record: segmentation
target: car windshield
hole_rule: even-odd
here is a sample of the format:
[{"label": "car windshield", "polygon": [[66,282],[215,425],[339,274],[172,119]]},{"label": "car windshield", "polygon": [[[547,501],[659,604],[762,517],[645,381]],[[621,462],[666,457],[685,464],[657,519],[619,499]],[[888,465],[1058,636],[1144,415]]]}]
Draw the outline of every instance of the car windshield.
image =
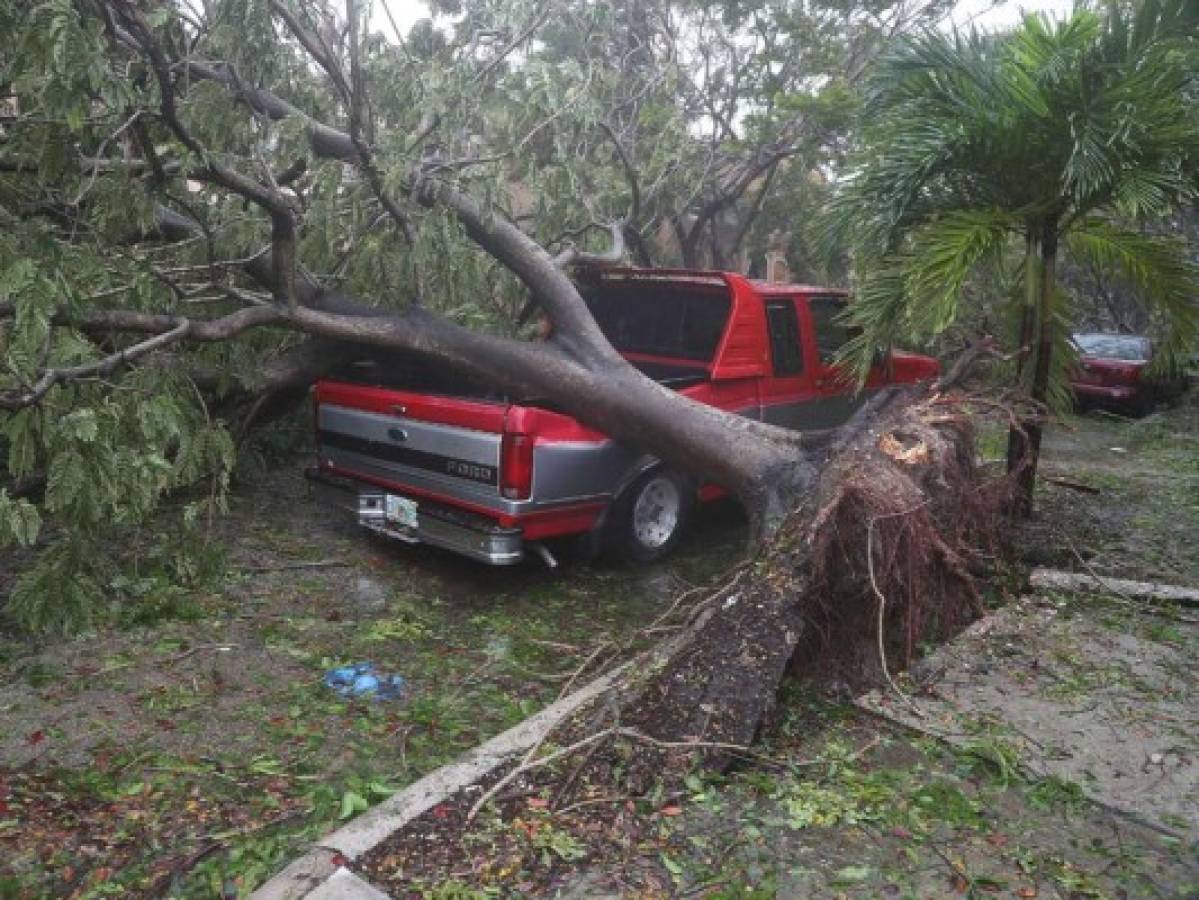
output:
[{"label": "car windshield", "polygon": [[1076,334],[1073,341],[1084,356],[1131,361],[1147,361],[1150,357],[1150,342],[1145,338],[1136,336],[1095,334]]}]

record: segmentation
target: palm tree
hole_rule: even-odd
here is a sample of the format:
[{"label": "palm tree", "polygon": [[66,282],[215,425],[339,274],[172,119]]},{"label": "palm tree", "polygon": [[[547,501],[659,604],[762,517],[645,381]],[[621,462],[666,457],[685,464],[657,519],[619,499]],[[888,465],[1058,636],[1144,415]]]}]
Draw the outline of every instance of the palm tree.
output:
[{"label": "palm tree", "polygon": [[[1018,305],[1019,377],[1035,401],[1047,401],[1055,345],[1068,332],[1067,307],[1054,282],[1059,250],[1113,268],[1133,284],[1165,325],[1164,365],[1188,352],[1199,329],[1199,272],[1183,240],[1130,228],[1123,224],[1157,218],[1195,197],[1199,179],[1199,28],[1199,0],[1146,1],[1134,11],[1114,5],[1103,15],[1082,8],[1060,23],[1032,14],[1014,31],[994,35],[929,33],[900,43],[877,63],[864,100],[862,137],[852,170],[837,198],[833,219],[859,270],[860,288],[850,318],[863,329],[848,358],[859,363],[901,334],[936,334],[959,315],[966,279],[983,266],[1007,267],[1023,286]],[[1020,468],[1020,507],[1030,509],[1041,436],[1038,420],[1011,429],[1008,469]]]}]

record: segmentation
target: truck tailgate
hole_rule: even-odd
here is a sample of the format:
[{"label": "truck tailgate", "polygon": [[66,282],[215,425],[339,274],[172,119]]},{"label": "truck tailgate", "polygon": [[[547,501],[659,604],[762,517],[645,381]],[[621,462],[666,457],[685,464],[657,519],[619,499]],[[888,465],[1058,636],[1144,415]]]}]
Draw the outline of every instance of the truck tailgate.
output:
[{"label": "truck tailgate", "polygon": [[[499,497],[499,468],[505,404],[422,396],[380,388],[325,382],[320,385],[317,397],[317,438],[319,459],[341,471],[392,484],[406,486],[432,494],[482,500]],[[475,428],[457,424],[468,420]]]}]

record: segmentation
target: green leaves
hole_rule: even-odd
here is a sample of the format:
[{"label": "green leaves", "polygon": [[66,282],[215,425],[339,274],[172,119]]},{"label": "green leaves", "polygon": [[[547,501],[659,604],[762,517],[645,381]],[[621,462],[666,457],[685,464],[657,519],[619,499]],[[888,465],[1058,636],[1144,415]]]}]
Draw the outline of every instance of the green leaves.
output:
[{"label": "green leaves", "polygon": [[365,811],[369,806],[367,799],[361,795],[351,790],[347,790],[343,795],[341,799],[338,818],[343,820],[348,819],[358,813]]},{"label": "green leaves", "polygon": [[[1113,6],[1105,18],[1084,9],[1061,21],[1031,15],[1013,32],[995,35],[929,33],[900,41],[879,62],[869,80],[861,143],[833,205],[828,238],[847,242],[856,256],[860,287],[851,317],[865,331],[847,350],[856,371],[862,374],[875,347],[900,335],[923,336],[942,332],[959,316],[973,276],[987,270],[1011,277],[1011,237],[1024,236],[1031,262],[1064,235],[1072,258],[1122,273],[1156,311],[1168,356],[1180,357],[1197,336],[1196,276],[1179,243],[1105,225],[1115,216],[1158,217],[1195,197],[1193,148],[1199,145],[1199,108],[1193,82],[1193,46],[1196,23],[1177,3],[1143,5],[1133,28],[1127,13]],[[1071,331],[1065,295],[1056,294],[1049,300],[1059,340]]]},{"label": "green leaves", "polygon": [[878,349],[905,340],[926,340],[944,332],[961,315],[967,281],[984,262],[1002,265],[1002,258],[1019,223],[1001,209],[957,210],[933,219],[910,233],[901,249],[875,262],[860,285],[847,314],[847,322],[862,330],[841,349],[840,361],[861,380],[867,376]]},{"label": "green leaves", "polygon": [[346,789],[342,795],[339,805],[338,818],[343,820],[351,818],[356,815],[367,810],[372,804],[388,797],[395,793],[395,788],[379,780],[371,780],[357,789]]},{"label": "green leaves", "polygon": [[41,517],[36,507],[26,499],[10,497],[6,490],[0,489],[0,548],[15,544],[26,547],[32,546],[36,540],[41,526]]},{"label": "green leaves", "polygon": [[946,329],[956,318],[963,288],[968,277],[984,259],[996,257],[1002,252],[1019,223],[1008,213],[999,209],[956,210],[936,218],[912,234],[903,254],[903,269],[905,295],[911,302],[907,313],[915,333],[936,334]]},{"label": "green leaves", "polygon": [[[11,372],[27,381],[34,376],[38,358],[49,336],[51,320],[57,303],[57,293],[51,280],[41,272],[34,259],[19,258],[12,261],[0,274],[0,302],[12,302],[15,307],[12,326],[8,334],[7,361]],[[4,387],[4,373],[0,369],[0,387]]]}]

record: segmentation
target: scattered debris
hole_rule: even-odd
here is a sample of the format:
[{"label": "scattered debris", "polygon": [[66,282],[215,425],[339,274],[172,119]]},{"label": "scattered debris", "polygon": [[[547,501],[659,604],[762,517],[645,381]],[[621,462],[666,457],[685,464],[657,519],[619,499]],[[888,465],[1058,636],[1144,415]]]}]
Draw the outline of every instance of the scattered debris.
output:
[{"label": "scattered debris", "polygon": [[323,680],[325,685],[343,697],[349,698],[369,697],[377,700],[389,700],[398,698],[404,692],[405,680],[398,674],[384,674],[377,671],[374,662],[367,661],[335,668],[327,672]]},{"label": "scattered debris", "polygon": [[1060,477],[1047,476],[1043,476],[1042,480],[1048,483],[1080,492],[1095,495],[1102,493],[1101,489],[1090,485]]},{"label": "scattered debris", "polygon": [[1136,599],[1175,602],[1191,606],[1199,606],[1199,588],[1115,578],[1101,577],[1095,574],[1042,568],[1032,570],[1029,582],[1032,588],[1042,590],[1075,591],[1110,593],[1130,599]]}]

